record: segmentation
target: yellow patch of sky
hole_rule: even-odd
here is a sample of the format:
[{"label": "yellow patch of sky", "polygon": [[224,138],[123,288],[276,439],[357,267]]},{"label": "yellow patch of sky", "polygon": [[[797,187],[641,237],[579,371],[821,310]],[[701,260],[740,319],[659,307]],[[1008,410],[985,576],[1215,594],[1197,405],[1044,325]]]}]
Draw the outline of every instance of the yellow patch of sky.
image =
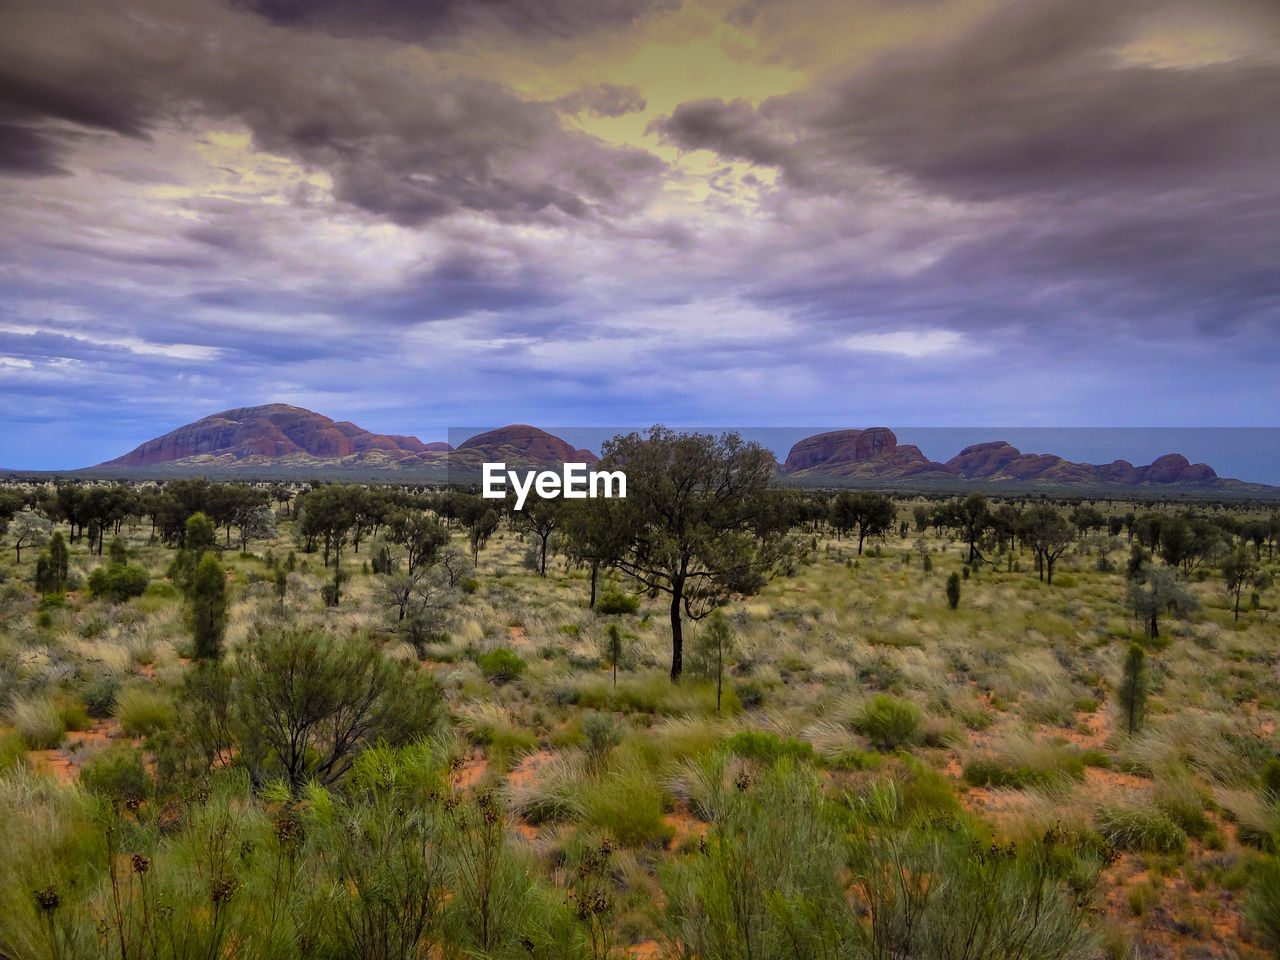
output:
[{"label": "yellow patch of sky", "polygon": [[1274,56],[1280,44],[1280,19],[1273,14],[1267,17],[1241,15],[1240,9],[1224,4],[1216,7],[1194,6],[1172,6],[1149,16],[1142,33],[1116,52],[1124,62],[1160,68],[1179,69],[1207,66],[1253,56]]}]

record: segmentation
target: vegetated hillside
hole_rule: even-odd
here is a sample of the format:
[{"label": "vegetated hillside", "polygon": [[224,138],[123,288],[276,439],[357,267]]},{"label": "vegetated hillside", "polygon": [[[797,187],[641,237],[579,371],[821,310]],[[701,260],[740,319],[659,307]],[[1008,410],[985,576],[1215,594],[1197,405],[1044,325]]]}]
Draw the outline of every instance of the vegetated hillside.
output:
[{"label": "vegetated hillside", "polygon": [[391,470],[411,481],[444,482],[477,472],[484,461],[506,461],[512,467],[553,467],[565,462],[595,462],[598,458],[590,451],[576,449],[558,437],[532,426],[515,424],[472,437],[455,449],[446,442],[426,443],[413,436],[375,434],[347,421],[340,422],[303,408],[281,403],[228,410],[206,417],[141,444],[131,452],[82,472],[100,476],[249,476],[266,479],[317,475],[350,479],[381,476]]},{"label": "vegetated hillside", "polygon": [[569,462],[596,463],[599,458],[590,450],[576,449],[562,439],[538,428],[524,424],[514,424],[476,435],[459,444],[450,460],[453,466],[468,465],[477,467],[484,462],[506,462],[509,467],[517,465],[554,465]]},{"label": "vegetated hillside", "polygon": [[[193,955],[369,956],[401,943],[404,955],[568,958],[737,956],[734,938],[749,930],[764,957],[824,956],[855,960],[894,954],[909,925],[913,956],[938,956],[957,931],[977,930],[986,956],[1115,957],[1261,959],[1280,930],[1275,911],[1280,774],[1275,752],[1277,646],[1274,507],[1147,508],[1135,503],[884,499],[860,494],[789,493],[793,546],[763,585],[734,583],[723,618],[689,628],[684,678],[669,682],[668,597],[606,567],[594,610],[583,556],[599,531],[576,521],[557,527],[544,577],[536,544],[547,528],[466,493],[413,494],[401,486],[219,485],[188,479],[156,486],[52,483],[0,487],[0,672],[6,683],[0,743],[0,954],[60,956],[148,956],[148,945],[175,942]],[[580,504],[613,519],[606,500]]]},{"label": "vegetated hillside", "polygon": [[1142,467],[1121,459],[1105,465],[1072,462],[1052,454],[1025,454],[1003,440],[970,445],[945,463],[928,460],[915,445],[899,444],[893,431],[881,426],[861,430],[834,431],[806,438],[794,444],[781,468],[781,474],[788,482],[812,485],[840,483],[905,487],[923,490],[996,488],[1009,491],[1020,487],[1039,490],[1116,491],[1145,489],[1203,491],[1216,495],[1233,492],[1241,496],[1279,492],[1275,488],[1220,478],[1207,463],[1191,464],[1182,454],[1169,453]]},{"label": "vegetated hillside", "polygon": [[416,437],[374,434],[347,421],[338,422],[307,409],[278,403],[227,410],[201,419],[146,442],[124,455],[99,466],[142,467],[179,462],[192,464],[245,463],[257,464],[320,461],[342,462],[354,458],[417,462],[437,459],[452,448],[446,443],[424,443]]}]

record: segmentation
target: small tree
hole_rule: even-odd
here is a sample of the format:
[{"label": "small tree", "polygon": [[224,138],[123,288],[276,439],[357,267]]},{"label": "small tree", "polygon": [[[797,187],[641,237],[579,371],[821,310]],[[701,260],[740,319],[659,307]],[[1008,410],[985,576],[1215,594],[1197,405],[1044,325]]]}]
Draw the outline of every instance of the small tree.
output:
[{"label": "small tree", "polygon": [[1197,600],[1179,580],[1176,571],[1172,566],[1149,563],[1143,563],[1129,583],[1128,600],[1136,615],[1146,625],[1149,638],[1159,637],[1158,618],[1166,611],[1181,616],[1197,607]]},{"label": "small tree", "polygon": [[1037,568],[1041,579],[1051,585],[1054,565],[1075,539],[1076,527],[1055,508],[1047,504],[1039,504],[1024,513],[1022,523],[1022,537],[1035,553]]},{"label": "small tree", "polygon": [[201,662],[221,659],[223,638],[226,626],[228,601],[225,571],[214,553],[206,552],[197,565],[188,590],[188,622],[194,638],[195,658]]},{"label": "small tree", "polygon": [[657,425],[646,434],[620,435],[605,443],[603,469],[626,471],[628,497],[615,499],[620,548],[612,564],[652,592],[668,594],[672,642],[671,680],[677,682],[683,671],[683,619],[699,620],[731,596],[755,594],[792,549],[786,535],[792,521],[783,508],[787,502],[769,489],[774,463],[771,452],[730,432],[719,437],[703,434],[679,434]]},{"label": "small tree", "polygon": [[715,656],[715,664],[717,700],[717,713],[721,711],[724,664],[726,652],[731,648],[732,638],[728,619],[720,608],[715,608],[709,617],[706,632],[706,644]]},{"label": "small tree", "polygon": [[612,668],[613,684],[616,688],[618,664],[621,657],[623,644],[621,631],[619,625],[615,623],[609,624],[606,630],[606,654]]},{"label": "small tree", "polygon": [[53,523],[33,510],[22,510],[16,516],[12,524],[12,532],[14,537],[15,561],[20,563],[22,547],[38,547],[46,543],[53,529]]},{"label": "small tree", "polygon": [[472,566],[478,564],[479,553],[485,546],[489,539],[499,526],[501,519],[497,511],[490,509],[479,516],[469,530],[469,540],[472,550]]},{"label": "small tree", "polygon": [[1259,560],[1253,549],[1248,545],[1241,543],[1222,561],[1221,570],[1228,595],[1234,598],[1234,618],[1238,623],[1241,592],[1245,586],[1253,584],[1257,581],[1259,569]]},{"label": "small tree", "polygon": [[37,587],[45,596],[65,592],[69,577],[69,550],[61,532],[54,532],[49,541],[47,549],[38,559],[35,578]]},{"label": "small tree", "polygon": [[275,574],[275,590],[279,603],[280,612],[283,613],[288,587],[288,575],[283,568],[278,568]]},{"label": "small tree", "polygon": [[946,594],[949,605],[952,610],[956,609],[960,600],[961,584],[961,577],[959,573],[953,572],[949,576],[946,582]]},{"label": "small tree", "polygon": [[1118,694],[1120,704],[1124,712],[1128,734],[1131,736],[1139,729],[1144,718],[1148,684],[1145,652],[1139,644],[1131,643],[1124,661],[1122,681]]}]

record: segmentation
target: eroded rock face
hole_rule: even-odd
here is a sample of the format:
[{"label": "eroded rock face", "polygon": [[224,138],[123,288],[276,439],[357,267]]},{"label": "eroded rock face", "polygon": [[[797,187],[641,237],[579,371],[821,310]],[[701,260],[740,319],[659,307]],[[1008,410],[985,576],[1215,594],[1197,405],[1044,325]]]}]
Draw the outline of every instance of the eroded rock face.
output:
[{"label": "eroded rock face", "polygon": [[588,449],[576,449],[559,437],[527,424],[514,424],[474,436],[459,444],[455,452],[469,458],[476,458],[492,462],[551,464],[570,462],[595,463],[600,459]]},{"label": "eroded rock face", "polygon": [[947,471],[965,478],[986,478],[1000,473],[1010,463],[1021,455],[1018,449],[1004,441],[994,441],[969,446],[962,449],[960,453],[945,463]]},{"label": "eroded rock face", "polygon": [[337,422],[315,412],[285,404],[271,404],[224,411],[186,425],[141,445],[129,453],[105,465],[139,467],[203,456],[229,457],[234,460],[257,458],[275,459],[302,455],[324,460],[339,459],[378,450],[395,458],[415,456],[433,450],[449,450],[448,444],[426,444],[414,437],[390,436],[371,433],[350,422]]},{"label": "eroded rock face", "polygon": [[942,465],[929,461],[915,445],[899,445],[895,434],[886,427],[874,427],[863,430],[843,430],[816,435],[800,441],[792,447],[782,468],[782,472],[790,474],[812,471],[834,476],[864,477],[883,476],[911,476],[924,472],[943,469]]},{"label": "eroded rock face", "polygon": [[1004,440],[970,445],[944,464],[929,461],[914,445],[898,445],[896,436],[888,428],[878,427],[865,430],[843,430],[820,434],[801,440],[792,447],[781,472],[836,477],[909,477],[931,472],[961,479],[1000,482],[1104,483],[1131,486],[1146,484],[1205,484],[1218,478],[1214,470],[1205,464],[1191,464],[1181,454],[1168,454],[1141,468],[1121,460],[1105,465],[1073,462],[1051,454],[1025,454]]}]

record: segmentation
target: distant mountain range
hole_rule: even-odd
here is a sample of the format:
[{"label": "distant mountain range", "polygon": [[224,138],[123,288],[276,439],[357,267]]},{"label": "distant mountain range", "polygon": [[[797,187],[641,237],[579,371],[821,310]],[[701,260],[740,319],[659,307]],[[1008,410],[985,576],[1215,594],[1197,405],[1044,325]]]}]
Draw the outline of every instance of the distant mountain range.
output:
[{"label": "distant mountain range", "polygon": [[875,427],[863,430],[841,430],[808,437],[795,444],[781,468],[782,474],[800,478],[898,478],[984,480],[999,483],[1037,481],[1053,484],[1079,484],[1133,486],[1148,484],[1206,485],[1219,479],[1215,471],[1205,463],[1193,464],[1176,452],[1159,457],[1149,465],[1136,467],[1123,459],[1104,465],[1072,462],[1051,454],[1025,454],[1003,440],[967,446],[958,455],[943,463],[928,460],[915,445],[899,445],[895,433],[886,427]]},{"label": "distant mountain range", "polygon": [[339,422],[304,408],[279,403],[227,410],[177,428],[93,469],[119,468],[131,471],[157,467],[203,469],[285,468],[355,470],[413,470],[476,469],[485,461],[504,461],[513,466],[537,466],[573,462],[593,463],[599,458],[589,450],[576,449],[558,437],[532,426],[517,424],[475,435],[455,448],[446,442],[424,442],[413,436],[375,434],[347,421]]},{"label": "distant mountain range", "polygon": [[[125,455],[89,469],[95,474],[184,473],[317,473],[372,475],[399,472],[415,478],[438,480],[479,470],[484,461],[504,461],[511,467],[547,467],[568,461],[594,463],[599,457],[535,426],[516,424],[476,435],[454,447],[444,442],[424,442],[414,436],[376,434],[347,421],[337,421],[294,405],[273,404],[222,411],[145,442]],[[1228,492],[1273,491],[1277,488],[1220,479],[1212,467],[1171,452],[1142,467],[1120,460],[1102,465],[1073,462],[1051,454],[1027,454],[1001,440],[968,446],[946,462],[930,461],[915,444],[899,444],[893,431],[883,426],[821,433],[796,442],[778,468],[780,477],[790,482],[815,485],[860,485],[1001,487],[1015,485],[1039,487],[1191,489]]]}]

